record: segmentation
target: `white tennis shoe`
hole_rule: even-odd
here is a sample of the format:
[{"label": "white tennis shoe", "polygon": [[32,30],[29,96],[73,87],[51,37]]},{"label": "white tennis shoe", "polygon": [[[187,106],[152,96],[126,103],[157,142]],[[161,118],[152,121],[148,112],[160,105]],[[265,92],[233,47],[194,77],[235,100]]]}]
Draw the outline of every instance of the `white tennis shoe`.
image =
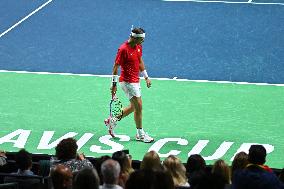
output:
[{"label": "white tennis shoe", "polygon": [[145,143],[150,143],[154,141],[154,138],[151,137],[147,134],[149,133],[144,132],[146,133],[140,134],[136,134],[136,139],[137,141],[141,141]]},{"label": "white tennis shoe", "polygon": [[104,122],[106,126],[108,129],[109,134],[114,138],[115,136],[114,130],[117,125],[117,120],[110,117],[106,119],[105,118]]}]

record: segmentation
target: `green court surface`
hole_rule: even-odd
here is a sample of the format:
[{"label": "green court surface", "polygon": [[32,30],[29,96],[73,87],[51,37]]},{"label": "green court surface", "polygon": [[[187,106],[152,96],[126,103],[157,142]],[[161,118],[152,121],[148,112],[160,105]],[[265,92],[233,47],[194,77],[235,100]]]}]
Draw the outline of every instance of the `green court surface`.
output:
[{"label": "green court surface", "polygon": [[[110,138],[104,125],[103,120],[108,116],[110,95],[109,87],[111,80],[107,77],[51,74],[36,74],[30,73],[24,74],[1,72],[0,77],[0,149],[8,151],[17,151],[22,147],[33,153],[54,154],[56,143],[64,137],[75,137],[78,141],[79,151],[84,152],[87,156],[98,157],[104,154],[109,155],[115,151],[128,148],[134,159],[141,160],[148,150],[156,150],[163,158],[171,153],[179,156],[185,163],[189,154],[199,153],[207,160],[207,164],[212,164],[215,160],[220,158],[225,159],[227,163],[231,164],[231,159],[237,151],[246,150],[253,143],[263,144],[269,153],[267,159],[267,164],[274,168],[284,168],[284,118],[284,87],[269,85],[260,86],[252,84],[246,85],[230,83],[225,84],[219,83],[152,79],[152,88],[147,89],[145,83],[141,80],[143,103],[143,128],[156,139],[154,143],[148,144],[137,142],[134,138],[136,131],[132,115],[120,121],[116,130],[118,137],[114,139]],[[124,105],[128,105],[128,101],[119,88],[118,95]]]}]

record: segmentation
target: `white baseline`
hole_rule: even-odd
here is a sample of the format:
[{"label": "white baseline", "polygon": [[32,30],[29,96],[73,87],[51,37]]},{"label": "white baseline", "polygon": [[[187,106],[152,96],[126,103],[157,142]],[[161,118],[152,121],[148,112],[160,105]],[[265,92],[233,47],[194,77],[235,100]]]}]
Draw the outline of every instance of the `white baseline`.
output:
[{"label": "white baseline", "polygon": [[[204,83],[211,83],[230,84],[234,84],[249,85],[253,85],[270,86],[275,86],[284,87],[284,84],[279,84],[261,83],[257,83],[241,82],[223,81],[218,81],[200,80],[195,80],[183,79],[179,79],[176,77],[172,78],[152,78],[150,79],[159,80],[169,80],[182,81],[187,82],[185,81]],[[11,73],[26,74],[30,74],[49,75],[54,75],[71,76],[96,77],[103,77],[110,78],[113,76],[111,75],[103,75],[87,74],[83,74],[65,73],[61,73],[43,72],[38,72],[20,71],[14,71],[4,70],[0,70],[0,73]],[[143,79],[143,77],[140,78]]]},{"label": "white baseline", "polygon": [[242,2],[226,1],[221,1],[223,0],[218,1],[214,0],[210,1],[211,0],[161,0],[164,1],[183,2],[188,2],[205,3],[219,3],[236,4],[244,4],[261,5],[282,5],[283,7],[284,3],[268,3],[254,2],[251,0],[246,1]]},{"label": "white baseline", "polygon": [[53,1],[54,0],[50,0],[46,2],[39,7],[23,18],[12,26],[2,33],[0,34],[0,38],[2,37],[16,27],[30,17],[40,10]]}]

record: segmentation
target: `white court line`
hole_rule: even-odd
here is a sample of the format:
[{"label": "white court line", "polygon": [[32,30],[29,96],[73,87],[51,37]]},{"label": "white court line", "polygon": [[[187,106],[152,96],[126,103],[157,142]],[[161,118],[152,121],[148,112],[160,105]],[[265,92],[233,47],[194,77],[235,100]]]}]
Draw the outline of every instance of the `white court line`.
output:
[{"label": "white court line", "polygon": [[19,21],[15,24],[2,33],[0,34],[0,38],[9,32],[23,22],[37,12],[43,8],[51,2],[54,0],[50,0],[48,1],[42,5],[26,16]]},{"label": "white court line", "polygon": [[[284,87],[284,84],[277,84],[261,83],[257,83],[241,82],[223,81],[217,81],[201,80],[197,80],[181,79],[177,79],[177,77],[172,78],[174,79],[168,78],[152,78],[150,79],[159,80],[169,80],[182,81],[186,81],[202,83],[211,83],[228,84],[232,84],[249,85],[253,85],[270,86],[275,86]],[[96,77],[110,78],[113,76],[111,75],[103,75],[85,74],[81,74],[65,73],[61,73],[43,72],[38,72],[20,71],[14,71],[4,70],[0,70],[0,73],[13,73],[26,74],[30,74],[49,75],[56,75],[71,76]],[[143,77],[140,78],[143,79]]]},{"label": "white court line", "polygon": [[250,0],[243,2],[239,2],[225,1],[221,1],[211,0],[213,1],[207,0],[161,0],[164,1],[181,2],[190,2],[205,3],[220,3],[235,4],[246,4],[261,5],[282,5],[283,7],[284,3],[266,3],[256,2],[252,2],[252,0]]}]

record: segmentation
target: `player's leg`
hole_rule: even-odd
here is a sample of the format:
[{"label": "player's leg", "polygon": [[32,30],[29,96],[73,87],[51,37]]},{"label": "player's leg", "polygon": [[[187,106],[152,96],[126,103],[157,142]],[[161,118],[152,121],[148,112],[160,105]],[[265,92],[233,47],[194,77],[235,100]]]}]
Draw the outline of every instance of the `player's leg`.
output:
[{"label": "player's leg", "polygon": [[134,112],[134,107],[132,103],[130,101],[130,105],[126,107],[123,108],[123,114],[121,118],[123,118],[127,116],[133,112]]},{"label": "player's leg", "polygon": [[136,140],[146,142],[144,143],[149,143],[154,141],[154,139],[148,135],[149,134],[145,132],[142,127],[142,101],[141,97],[135,97],[135,96],[130,99],[132,105],[133,103],[134,109],[134,118],[137,130],[136,139]]},{"label": "player's leg", "polygon": [[142,101],[141,97],[135,97],[135,96],[131,98],[130,101],[134,108],[134,119],[136,126],[137,129],[141,129],[142,127]]}]

